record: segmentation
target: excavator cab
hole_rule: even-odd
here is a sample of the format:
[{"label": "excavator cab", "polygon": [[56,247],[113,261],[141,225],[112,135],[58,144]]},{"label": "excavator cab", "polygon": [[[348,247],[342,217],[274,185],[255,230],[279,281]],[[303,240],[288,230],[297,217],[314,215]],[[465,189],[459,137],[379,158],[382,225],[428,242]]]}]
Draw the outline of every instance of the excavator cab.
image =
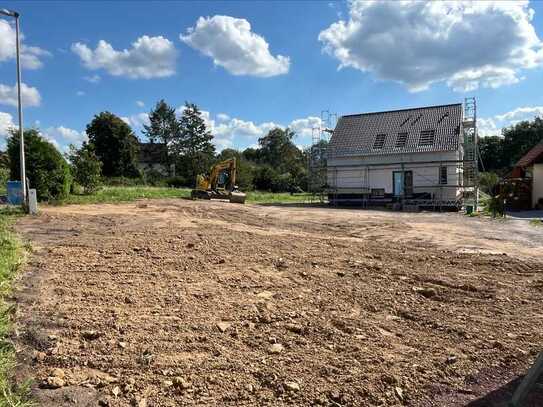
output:
[{"label": "excavator cab", "polygon": [[236,159],[232,158],[215,164],[210,170],[209,175],[198,175],[196,179],[196,188],[191,193],[191,199],[227,199],[233,203],[244,203],[246,198],[246,194],[240,191],[235,183],[236,179]]}]

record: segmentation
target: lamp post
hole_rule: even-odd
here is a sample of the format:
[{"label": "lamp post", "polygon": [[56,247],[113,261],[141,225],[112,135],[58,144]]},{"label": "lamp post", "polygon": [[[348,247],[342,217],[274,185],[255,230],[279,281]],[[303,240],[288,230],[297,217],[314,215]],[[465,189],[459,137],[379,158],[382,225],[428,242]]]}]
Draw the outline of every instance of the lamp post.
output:
[{"label": "lamp post", "polygon": [[6,16],[15,18],[16,34],[16,56],[17,78],[18,104],[18,116],[20,140],[20,171],[23,199],[23,203],[25,206],[27,202],[26,179],[25,163],[24,142],[24,137],[23,120],[22,109],[21,86],[21,77],[20,54],[19,16],[19,12],[5,9],[0,9],[0,14]]}]

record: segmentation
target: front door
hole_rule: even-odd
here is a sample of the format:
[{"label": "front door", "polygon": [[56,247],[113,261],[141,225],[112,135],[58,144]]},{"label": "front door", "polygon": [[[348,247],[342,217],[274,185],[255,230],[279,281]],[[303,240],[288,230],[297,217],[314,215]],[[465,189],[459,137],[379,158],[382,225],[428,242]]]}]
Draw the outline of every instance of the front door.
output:
[{"label": "front door", "polygon": [[393,174],[393,195],[396,197],[403,196],[404,192],[404,172],[402,171],[394,171]]},{"label": "front door", "polygon": [[404,196],[408,196],[412,195],[413,191],[413,176],[412,171],[393,171],[393,195],[396,197]]}]

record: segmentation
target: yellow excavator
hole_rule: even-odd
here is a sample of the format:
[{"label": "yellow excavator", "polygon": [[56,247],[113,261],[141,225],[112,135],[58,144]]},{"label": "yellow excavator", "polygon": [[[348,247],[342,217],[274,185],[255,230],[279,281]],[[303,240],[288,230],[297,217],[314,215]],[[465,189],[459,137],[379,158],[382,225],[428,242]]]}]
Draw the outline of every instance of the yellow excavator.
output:
[{"label": "yellow excavator", "polygon": [[191,193],[191,199],[227,199],[232,203],[244,203],[246,198],[246,194],[240,191],[235,183],[236,179],[236,159],[232,158],[215,164],[210,170],[209,175],[198,175],[196,179],[196,188]]}]

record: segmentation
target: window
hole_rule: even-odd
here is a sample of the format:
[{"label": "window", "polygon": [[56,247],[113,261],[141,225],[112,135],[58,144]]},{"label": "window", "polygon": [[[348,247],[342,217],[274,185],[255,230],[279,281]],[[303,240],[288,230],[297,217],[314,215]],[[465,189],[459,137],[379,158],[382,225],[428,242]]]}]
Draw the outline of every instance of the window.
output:
[{"label": "window", "polygon": [[447,172],[447,167],[445,166],[440,166],[439,169],[439,184],[441,185],[445,185],[448,183]]},{"label": "window", "polygon": [[403,133],[398,133],[397,135],[395,147],[404,148],[406,145],[408,134],[407,132],[401,132]]},{"label": "window", "polygon": [[378,150],[382,149],[384,146],[386,139],[386,134],[378,134],[377,136],[376,134],[375,140],[373,145],[373,149]]},{"label": "window", "polygon": [[423,130],[425,131],[421,131],[419,141],[419,146],[430,146],[434,144],[435,134],[435,130]]}]

